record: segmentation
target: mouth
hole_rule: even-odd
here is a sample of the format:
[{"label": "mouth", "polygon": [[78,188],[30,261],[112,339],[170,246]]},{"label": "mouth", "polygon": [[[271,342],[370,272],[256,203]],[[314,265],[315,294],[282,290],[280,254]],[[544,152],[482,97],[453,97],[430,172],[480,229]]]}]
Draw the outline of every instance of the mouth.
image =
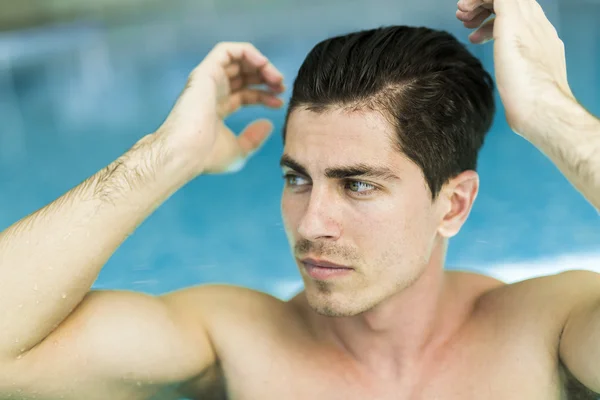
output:
[{"label": "mouth", "polygon": [[329,261],[306,258],[300,261],[309,276],[316,280],[320,280],[331,279],[344,276],[349,274],[354,270],[351,267],[330,262]]}]

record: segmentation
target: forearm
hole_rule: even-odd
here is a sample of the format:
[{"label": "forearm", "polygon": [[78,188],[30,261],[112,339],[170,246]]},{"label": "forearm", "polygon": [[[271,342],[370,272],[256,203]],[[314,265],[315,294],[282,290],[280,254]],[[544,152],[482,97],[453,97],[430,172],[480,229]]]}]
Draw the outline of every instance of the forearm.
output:
[{"label": "forearm", "polygon": [[0,356],[15,356],[33,347],[47,336],[80,302],[88,292],[103,266],[118,247],[149,214],[189,179],[189,174],[150,134],[124,155],[52,203],[13,225],[0,234],[0,333]]},{"label": "forearm", "polygon": [[600,211],[600,121],[572,99],[564,98],[558,98],[549,106],[544,108],[543,114],[536,118],[537,122],[534,126],[522,135],[549,157],[571,183],[596,209]]}]

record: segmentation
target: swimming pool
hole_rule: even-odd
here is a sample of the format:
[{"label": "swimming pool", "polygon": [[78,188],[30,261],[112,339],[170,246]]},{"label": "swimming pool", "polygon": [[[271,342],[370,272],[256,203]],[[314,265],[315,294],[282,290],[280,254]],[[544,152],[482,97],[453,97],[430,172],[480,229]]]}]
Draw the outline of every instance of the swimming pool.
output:
[{"label": "swimming pool", "polygon": [[[166,115],[190,72],[217,40],[251,40],[286,74],[288,87],[306,52],[320,39],[336,33],[390,23],[422,24],[450,30],[465,39],[466,33],[453,18],[454,3],[441,8],[401,10],[381,0],[388,9],[370,7],[359,1],[344,5],[342,14],[332,5],[293,11],[295,20],[305,21],[290,23],[290,10],[279,10],[255,16],[225,15],[194,27],[193,18],[178,20],[175,14],[138,21],[111,29],[89,22],[38,31],[0,35],[0,188],[0,224],[3,228],[55,198],[113,160],[144,134],[154,130]],[[285,297],[301,285],[285,236],[279,212],[279,199],[282,183],[278,163],[282,148],[280,133],[284,112],[250,109],[233,116],[228,122],[237,130],[257,116],[273,118],[277,132],[241,173],[231,175],[199,178],[177,193],[138,229],[110,260],[94,286],[100,288],[130,289],[159,294],[186,286],[211,282],[239,284]],[[509,281],[570,268],[600,268],[600,219],[597,213],[588,205],[543,155],[522,139],[508,131],[501,108],[481,154],[479,171],[482,181],[480,194],[470,217],[460,234],[451,242],[447,267],[489,272]],[[594,23],[600,18],[600,4],[563,6],[555,1],[545,2],[565,42],[571,83],[575,94],[590,111],[600,115],[600,33]],[[470,48],[492,69],[491,45]]]}]

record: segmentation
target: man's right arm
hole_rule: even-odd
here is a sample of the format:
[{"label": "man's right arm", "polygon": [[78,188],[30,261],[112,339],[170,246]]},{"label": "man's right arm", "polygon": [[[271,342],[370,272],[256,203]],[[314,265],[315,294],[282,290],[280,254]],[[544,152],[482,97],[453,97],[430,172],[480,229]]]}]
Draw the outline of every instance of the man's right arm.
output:
[{"label": "man's right arm", "polygon": [[[0,375],[9,380],[0,383],[10,393],[31,387],[38,391],[60,392],[66,389],[65,381],[76,376],[84,381],[95,378],[108,382],[119,379],[124,386],[192,376],[213,362],[215,358],[201,325],[177,317],[175,310],[161,299],[136,293],[124,292],[90,292],[90,288],[103,266],[115,250],[155,208],[190,178],[192,171],[151,134],[143,139],[122,157],[52,203],[15,224],[0,235],[0,307],[3,316],[0,322]],[[165,370],[166,366],[176,366],[178,370]]]},{"label": "man's right arm", "polygon": [[108,259],[119,246],[154,209],[186,182],[191,173],[164,149],[156,138],[151,135],[143,139],[123,156],[47,206],[13,225],[0,234],[0,306],[3,316],[0,322],[0,359],[9,360],[22,356],[37,345],[77,307],[87,293]]},{"label": "man's right arm", "polygon": [[[200,315],[183,316],[166,300],[129,292],[89,292],[104,264],[125,239],[167,198],[190,180],[204,172],[218,173],[237,163],[257,149],[267,139],[271,126],[258,121],[237,137],[224,126],[223,119],[241,105],[260,103],[274,108],[282,105],[276,96],[283,91],[281,74],[251,44],[225,43],[216,46],[190,76],[188,84],[166,121],[156,133],[146,136],[120,158],[47,206],[16,223],[0,234],[0,354],[0,394],[26,389],[28,379],[46,379],[48,387],[76,379],[105,382],[119,381],[155,382],[165,380],[169,382],[200,371],[215,359]],[[271,91],[260,92],[239,82],[264,82]],[[255,76],[240,76],[254,69]],[[175,374],[168,366],[177,366]]]}]

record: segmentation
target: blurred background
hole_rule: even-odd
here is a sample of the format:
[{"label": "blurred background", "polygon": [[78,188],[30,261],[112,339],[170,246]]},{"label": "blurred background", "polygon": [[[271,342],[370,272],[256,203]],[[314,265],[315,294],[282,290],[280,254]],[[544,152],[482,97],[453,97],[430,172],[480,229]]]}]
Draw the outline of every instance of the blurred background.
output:
[{"label": "blurred background", "polygon": [[[252,41],[285,74],[289,88],[304,57],[317,42],[332,35],[390,24],[422,25],[450,31],[466,44],[468,32],[455,18],[456,0],[251,0],[0,0],[0,230],[42,207],[118,157],[145,134],[153,131],[164,120],[192,69],[219,40]],[[167,201],[116,252],[94,286],[98,288],[130,289],[158,294],[191,285],[213,282],[245,285],[286,299],[302,285],[282,226],[279,203],[283,181],[277,164],[282,150],[281,129],[285,112],[253,107],[231,117],[228,122],[237,131],[256,117],[272,118],[277,132],[242,171],[232,175],[197,178]],[[508,129],[501,107],[480,157],[481,192],[470,217],[460,234],[451,243],[447,268],[480,271],[510,281],[576,268],[600,270],[600,216],[541,153]],[[565,43],[571,85],[583,106],[600,116],[600,0],[544,0],[540,2]],[[492,44],[468,47],[493,73]]]}]

